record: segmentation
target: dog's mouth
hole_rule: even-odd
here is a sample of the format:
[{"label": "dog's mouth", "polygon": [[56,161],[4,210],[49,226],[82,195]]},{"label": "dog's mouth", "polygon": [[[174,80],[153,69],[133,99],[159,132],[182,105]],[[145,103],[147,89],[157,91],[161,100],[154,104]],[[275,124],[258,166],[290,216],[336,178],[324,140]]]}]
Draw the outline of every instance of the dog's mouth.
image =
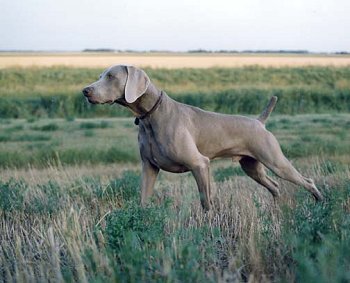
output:
[{"label": "dog's mouth", "polygon": [[111,100],[107,100],[109,101],[106,101],[100,104],[106,104],[110,105],[114,104],[115,101]]},{"label": "dog's mouth", "polygon": [[96,101],[91,99],[92,98],[87,98],[88,102],[91,104],[98,104],[100,103]]},{"label": "dog's mouth", "polygon": [[115,101],[113,100],[109,100],[102,102],[97,101],[93,99],[90,97],[86,97],[87,101],[91,104],[102,104],[102,105],[106,104],[111,105],[115,103]]}]

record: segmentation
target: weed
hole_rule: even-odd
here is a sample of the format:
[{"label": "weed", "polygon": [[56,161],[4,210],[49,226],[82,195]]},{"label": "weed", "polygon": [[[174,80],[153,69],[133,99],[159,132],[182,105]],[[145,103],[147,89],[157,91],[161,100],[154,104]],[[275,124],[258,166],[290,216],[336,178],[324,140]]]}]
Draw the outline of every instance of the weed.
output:
[{"label": "weed", "polygon": [[228,180],[230,177],[235,176],[244,176],[246,175],[243,170],[238,166],[234,167],[232,166],[228,166],[230,167],[223,168],[219,168],[214,171],[214,180],[217,182],[222,182]]},{"label": "weed", "polygon": [[139,186],[140,188],[140,175],[134,172],[135,171],[130,171],[128,170],[123,173],[122,177],[114,180],[110,182],[109,186],[106,189],[104,193],[109,196],[112,197],[118,195],[120,195],[123,200],[126,201],[133,200],[137,200],[139,199],[140,191]]},{"label": "weed", "polygon": [[84,131],[84,136],[87,137],[94,137],[96,135],[94,131],[92,130],[88,130]]},{"label": "weed", "polygon": [[50,123],[45,125],[38,127],[40,126],[35,126],[31,128],[32,130],[43,131],[56,131],[60,128],[59,127],[56,123]]},{"label": "weed", "polygon": [[100,123],[88,122],[84,122],[80,124],[80,128],[83,129],[95,129],[102,128],[100,129],[110,128],[111,126],[111,124],[109,122],[105,121],[101,121]]},{"label": "weed", "polygon": [[10,133],[18,131],[22,131],[24,129],[23,125],[17,125],[15,126],[6,128],[5,131],[8,133]]},{"label": "weed", "polygon": [[216,259],[215,248],[215,244],[218,239],[220,234],[218,230],[207,228],[209,227],[193,228],[185,228],[174,231],[167,230],[167,220],[171,217],[169,201],[165,201],[161,206],[150,205],[144,209],[131,203],[131,204],[125,208],[113,212],[108,217],[105,231],[109,246],[116,257],[118,263],[115,271],[120,279],[127,282],[132,281],[150,281],[161,282],[165,280],[176,281],[206,282],[214,279],[212,275],[207,275],[204,266],[214,264]]},{"label": "weed", "polygon": [[7,182],[0,182],[0,209],[5,212],[9,212],[18,210],[22,210],[23,206],[24,196],[24,192],[26,188],[26,185],[22,182],[16,182],[16,181],[12,179]]},{"label": "weed", "polygon": [[[234,189],[226,183],[217,183],[220,205],[212,207],[211,213],[203,213],[198,204],[193,204],[188,193],[190,189],[186,183],[180,183],[186,188],[165,193],[164,200],[158,205],[152,202],[145,207],[139,205],[139,174],[133,171],[126,171],[118,178],[109,180],[107,184],[98,177],[72,177],[71,184],[61,180],[71,169],[60,169],[54,172],[60,181],[49,181],[38,184],[30,184],[24,181],[12,180],[0,182],[0,211],[3,223],[0,227],[2,280],[8,281],[12,278],[24,277],[33,281],[40,279],[50,280],[60,278],[67,281],[89,280],[95,282],[102,280],[109,282],[207,282],[251,280],[281,282],[297,281],[310,282],[349,282],[350,198],[350,184],[347,170],[338,171],[338,163],[332,161],[319,164],[314,170],[318,173],[322,167],[325,173],[337,173],[337,179],[333,186],[325,185],[320,188],[326,198],[323,203],[315,203],[308,193],[300,190],[293,196],[281,197],[279,204],[271,205],[271,201],[256,193],[253,198],[244,194],[250,187],[244,180],[235,182],[241,189]],[[187,197],[188,203],[176,204],[178,198],[184,201]]]},{"label": "weed", "polygon": [[27,123],[33,123],[37,121],[37,118],[33,117],[31,117],[27,119]]},{"label": "weed", "polygon": [[56,182],[51,181],[43,185],[39,185],[35,194],[28,196],[27,204],[25,210],[28,213],[47,214],[51,215],[58,212],[63,206],[65,199],[62,193],[62,189],[60,187]]},{"label": "weed", "polygon": [[297,205],[293,210],[287,209],[283,226],[283,236],[287,244],[291,257],[296,263],[295,270],[298,281],[302,280],[305,282],[331,282],[345,282],[350,280],[349,266],[350,262],[349,254],[350,228],[349,213],[344,209],[344,205],[350,197],[350,186],[349,182],[345,182],[342,186],[334,189],[322,190],[326,194],[327,202],[315,204],[306,197],[304,192],[297,195]]},{"label": "weed", "polygon": [[66,119],[67,122],[74,122],[75,121],[75,117],[73,116],[67,116]]},{"label": "weed", "polygon": [[32,135],[26,134],[24,135],[23,135],[12,138],[12,141],[28,142],[43,141],[48,141],[52,138],[50,136],[44,135]]}]

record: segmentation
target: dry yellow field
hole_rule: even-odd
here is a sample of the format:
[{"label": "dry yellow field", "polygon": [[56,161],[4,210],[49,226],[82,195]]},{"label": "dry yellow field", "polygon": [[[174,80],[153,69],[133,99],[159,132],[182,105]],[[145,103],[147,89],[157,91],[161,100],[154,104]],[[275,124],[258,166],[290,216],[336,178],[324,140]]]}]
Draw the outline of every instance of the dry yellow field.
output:
[{"label": "dry yellow field", "polygon": [[0,53],[0,68],[19,67],[37,67],[58,66],[81,67],[89,67],[93,68],[98,67],[104,68],[116,64],[127,64],[141,67],[164,68],[198,68],[221,67],[238,67],[256,65],[267,67],[282,67],[287,66],[291,67],[304,66],[350,66],[350,55],[319,55],[275,54],[197,54],[175,53],[78,53]]}]

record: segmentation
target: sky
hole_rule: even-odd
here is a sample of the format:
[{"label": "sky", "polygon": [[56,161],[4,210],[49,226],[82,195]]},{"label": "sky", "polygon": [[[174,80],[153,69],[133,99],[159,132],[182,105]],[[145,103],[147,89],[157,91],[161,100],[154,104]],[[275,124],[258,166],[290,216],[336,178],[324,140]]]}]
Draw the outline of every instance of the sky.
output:
[{"label": "sky", "polygon": [[156,50],[183,51],[199,49],[214,50],[306,50],[314,52],[323,52],[350,51],[350,0],[202,0],[198,1],[190,0],[87,0],[83,1],[71,0],[0,0],[0,50],[79,51],[85,49],[108,48],[120,50]]}]

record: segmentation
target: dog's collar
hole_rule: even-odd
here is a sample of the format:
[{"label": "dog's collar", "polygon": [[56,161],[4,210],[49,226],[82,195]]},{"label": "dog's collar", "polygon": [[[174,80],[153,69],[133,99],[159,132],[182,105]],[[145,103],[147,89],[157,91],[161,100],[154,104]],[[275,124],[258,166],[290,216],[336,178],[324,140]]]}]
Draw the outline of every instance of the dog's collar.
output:
[{"label": "dog's collar", "polygon": [[136,124],[134,125],[139,125],[139,120],[142,120],[150,116],[159,106],[162,100],[163,96],[163,91],[161,91],[160,95],[157,100],[153,107],[147,112],[144,114],[136,118],[135,119],[134,123]]}]

